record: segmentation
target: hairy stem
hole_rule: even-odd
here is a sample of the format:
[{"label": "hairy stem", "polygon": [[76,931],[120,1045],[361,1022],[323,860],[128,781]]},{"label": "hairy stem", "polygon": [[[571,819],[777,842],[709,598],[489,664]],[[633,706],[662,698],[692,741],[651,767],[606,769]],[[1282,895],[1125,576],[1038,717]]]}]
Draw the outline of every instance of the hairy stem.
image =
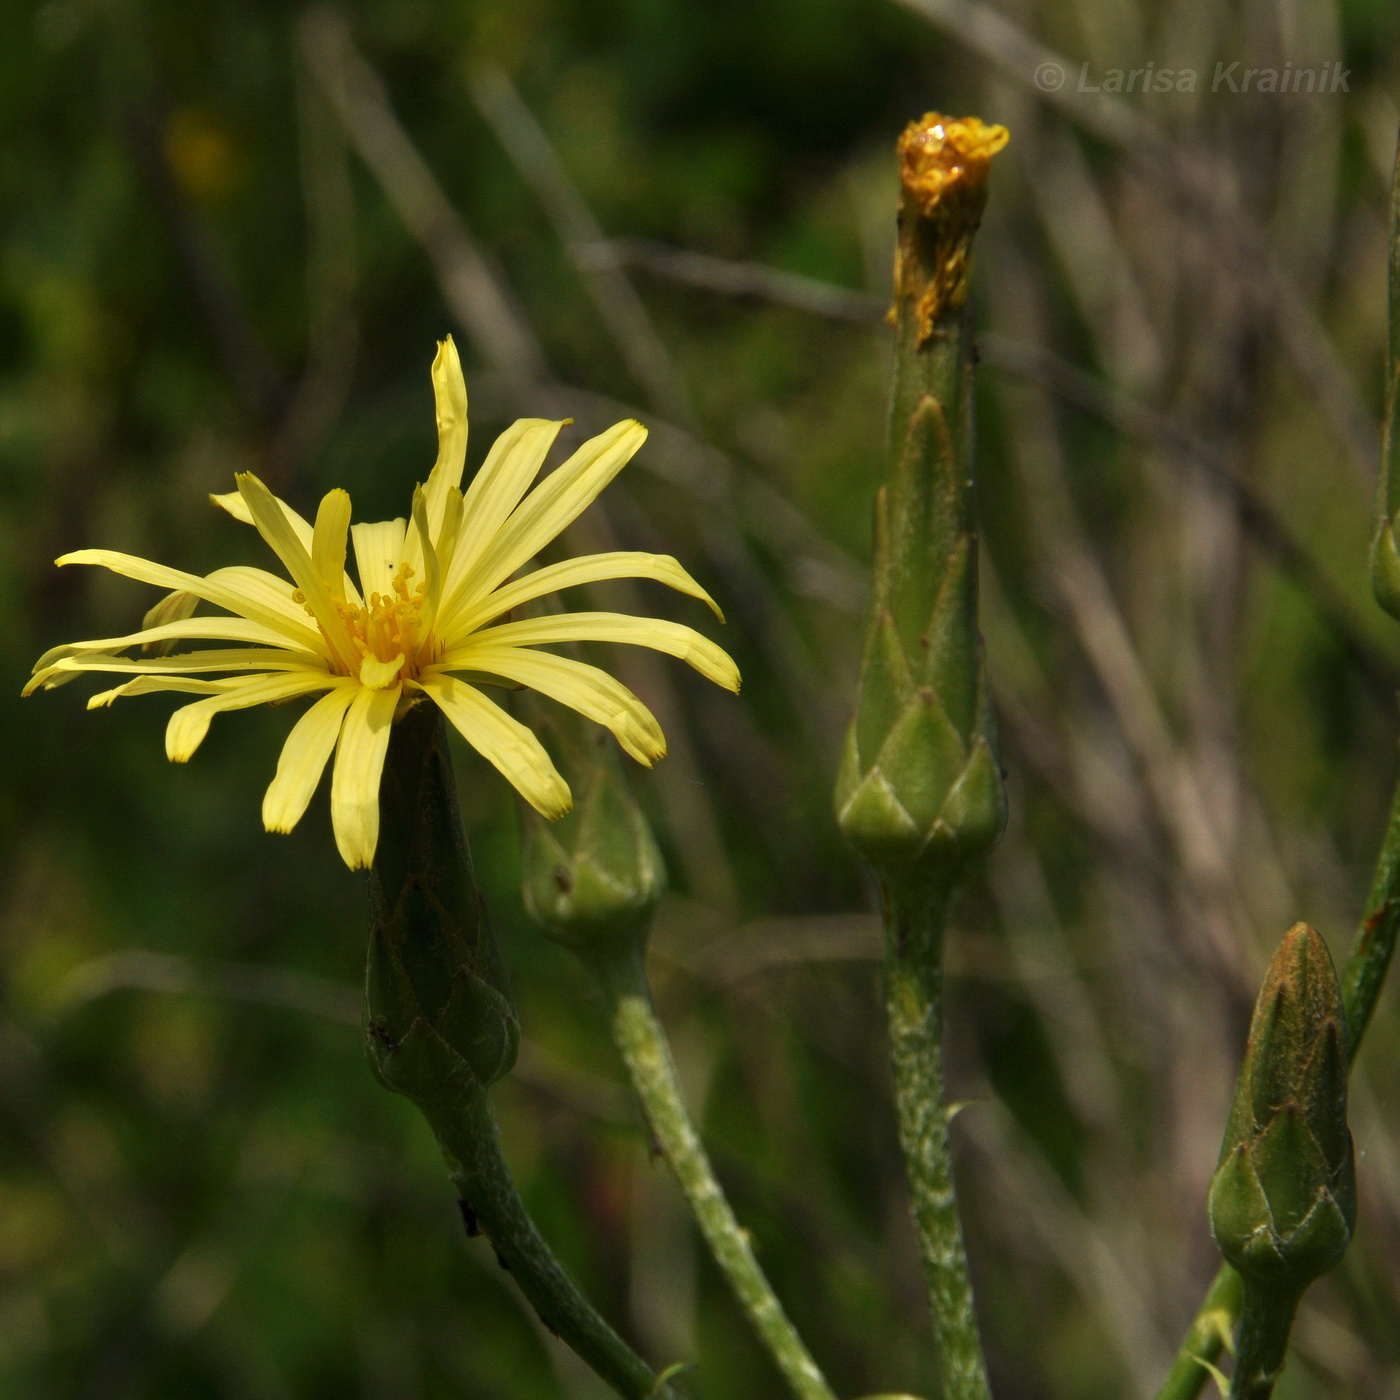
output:
[{"label": "hairy stem", "polygon": [[885,987],[900,1134],[940,1355],[944,1400],[986,1400],[990,1397],[952,1173],[942,1065],[942,955],[948,896],[937,892],[921,894],[884,887],[886,935]]},{"label": "hairy stem", "polygon": [[737,1299],[798,1400],[834,1400],[833,1393],[773,1291],[756,1258],[748,1235],[736,1220],[689,1115],[665,1035],[652,1003],[640,946],[632,946],[614,956],[588,959],[603,988],[613,1037],[641,1101],[650,1127],[679,1183],[712,1254],[723,1271]]},{"label": "hairy stem", "polygon": [[453,1158],[454,1176],[470,1229],[478,1225],[544,1324],[620,1394],[632,1400],[674,1396],[672,1392],[595,1311],[572,1282],[540,1234],[519,1195],[502,1153],[494,1116],[484,1096],[464,1114],[459,1130],[440,1130],[439,1137]]}]

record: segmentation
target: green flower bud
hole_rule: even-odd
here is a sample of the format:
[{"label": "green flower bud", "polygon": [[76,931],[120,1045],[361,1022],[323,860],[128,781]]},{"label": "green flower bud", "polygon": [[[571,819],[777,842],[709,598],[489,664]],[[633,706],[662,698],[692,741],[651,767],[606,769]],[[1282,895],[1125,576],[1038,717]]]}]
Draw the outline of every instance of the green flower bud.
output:
[{"label": "green flower bud", "polygon": [[526,837],[523,890],[527,909],[548,936],[583,957],[610,956],[634,948],[644,940],[665,883],[664,865],[649,823],[631,793],[608,734],[569,711],[534,721],[554,752],[558,766],[575,795],[574,811],[552,824],[530,812]]},{"label": "green flower bud", "polygon": [[1235,1097],[1209,1199],[1211,1229],[1224,1255],[1250,1286],[1295,1295],[1340,1261],[1350,1242],[1356,1215],[1355,1167],[1347,1118],[1347,1031],[1339,984],[1326,944],[1314,930],[1301,922],[1288,931],[1271,964],[1256,1004]]},{"label": "green flower bud", "polygon": [[985,200],[988,162],[1007,140],[1004,129],[929,115],[906,131],[899,144],[902,190],[896,281],[897,358],[890,421],[890,479],[877,498],[873,597],[854,721],[848,734],[836,792],[837,818],[847,838],[882,875],[930,876],[950,886],[962,878],[969,864],[994,844],[1005,822],[1005,803],[977,617],[977,543],[974,502],[970,341],[963,316],[971,243]]},{"label": "green flower bud", "polygon": [[384,1086],[413,1099],[436,1129],[452,1124],[514,1065],[519,1041],[519,1022],[507,996],[504,971],[476,883],[460,817],[442,717],[433,707],[419,704],[393,725],[380,793],[381,833],[370,877],[372,925],[366,983],[366,1041],[371,1067]]}]

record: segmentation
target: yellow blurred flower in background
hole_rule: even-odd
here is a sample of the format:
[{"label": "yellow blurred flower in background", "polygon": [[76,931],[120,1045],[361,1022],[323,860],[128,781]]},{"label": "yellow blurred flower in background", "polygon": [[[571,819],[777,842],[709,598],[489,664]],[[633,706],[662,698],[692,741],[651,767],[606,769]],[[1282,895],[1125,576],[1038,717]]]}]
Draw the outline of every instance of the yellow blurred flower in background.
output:
[{"label": "yellow blurred flower in background", "polygon": [[[170,760],[184,763],[197,750],[215,713],[304,696],[319,696],[291,729],[262,807],[266,829],[287,832],[300,820],[333,753],[332,818],[338,850],[351,869],[372,863],[379,831],[378,791],[392,720],[426,696],[544,817],[557,819],[571,808],[571,793],[535,734],[482,694],[479,683],[532,688],[608,727],[627,752],[647,766],[666,753],[664,734],[645,704],[608,673],[578,660],[534,649],[554,642],[605,641],[643,645],[682,658],[712,681],[737,692],[740,678],[732,659],[713,642],[681,623],[602,612],[567,613],[502,622],[512,609],[566,587],[620,577],[650,578],[718,607],[673,557],[639,552],[613,552],[570,559],[511,578],[585,509],[633,456],[647,436],[641,424],[625,420],[584,443],[561,467],[530,489],[563,423],[522,418],[499,436],[466,492],[460,491],[467,441],[467,395],[452,338],[440,344],[433,366],[439,438],[439,456],[426,484],[415,490],[409,519],[352,525],[349,494],[335,489],[322,499],[313,525],[300,517],[250,473],[237,477],[238,492],[212,498],[237,518],[255,526],[291,577],[238,565],[199,577],[118,552],[91,548],[62,556],[58,564],[93,564],[171,590],[133,634],[60,646],[40,658],[24,694],[65,683],[86,671],[130,673],[134,678],[89,699],[89,709],[132,694],[169,690],[202,696],[171,715],[165,741]],[[187,640],[233,642],[240,646],[134,657],[131,648],[160,651]],[[346,571],[347,535],[353,543],[358,585]],[[225,610],[222,615],[194,616],[200,602]]]}]

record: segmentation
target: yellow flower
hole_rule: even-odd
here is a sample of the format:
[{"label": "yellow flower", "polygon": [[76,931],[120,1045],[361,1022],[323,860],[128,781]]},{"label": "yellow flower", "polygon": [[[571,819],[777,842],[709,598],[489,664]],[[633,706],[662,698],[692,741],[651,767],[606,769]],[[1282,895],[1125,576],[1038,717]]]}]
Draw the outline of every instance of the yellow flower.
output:
[{"label": "yellow flower", "polygon": [[[292,728],[263,803],[267,830],[289,832],[302,816],[334,751],[331,806],[337,848],[351,869],[371,864],[379,837],[378,791],[392,721],[422,696],[436,703],[456,729],[544,816],[555,820],[571,809],[571,793],[535,735],[485,696],[477,684],[532,688],[608,727],[627,752],[647,766],[667,751],[660,725],[638,698],[606,672],[578,660],[533,649],[551,643],[602,641],[640,644],[681,658],[721,686],[738,691],[739,673],[727,653],[693,629],[668,621],[595,611],[502,621],[513,608],[573,585],[624,577],[650,578],[718,607],[673,557],[637,552],[597,553],[514,575],[589,505],[641,446],[647,431],[634,421],[621,422],[587,442],[531,491],[530,487],[563,423],[523,418],[500,435],[465,494],[460,489],[467,439],[467,396],[457,353],[451,338],[441,344],[433,365],[439,440],[438,460],[425,485],[415,489],[410,519],[350,526],[351,500],[343,489],[326,494],[311,525],[270,493],[252,473],[237,476],[238,491],[213,500],[259,531],[292,578],[240,565],[199,577],[114,551],[90,549],[64,555],[57,564],[101,564],[116,573],[171,590],[132,635],[64,645],[42,656],[24,693],[65,683],[85,671],[131,673],[135,678],[89,699],[89,709],[132,694],[171,689],[203,696],[172,714],[165,739],[171,761],[188,761],[218,712],[320,694]],[[138,646],[159,654],[191,638],[244,645],[135,657],[123,654]],[[353,542],[359,585],[346,572],[347,530]],[[195,617],[200,602],[225,610],[223,616]]]}]

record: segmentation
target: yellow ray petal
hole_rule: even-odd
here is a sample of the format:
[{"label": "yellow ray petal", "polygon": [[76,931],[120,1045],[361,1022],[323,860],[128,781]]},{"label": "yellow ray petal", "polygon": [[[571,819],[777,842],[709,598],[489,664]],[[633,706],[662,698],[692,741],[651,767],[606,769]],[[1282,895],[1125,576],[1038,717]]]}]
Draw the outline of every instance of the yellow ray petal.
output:
[{"label": "yellow ray petal", "polygon": [[295,586],[288,580],[266,570],[245,565],[223,567],[206,576],[212,582],[232,587],[304,632],[316,637],[321,650],[329,656],[329,649],[303,604],[294,600]]},{"label": "yellow ray petal", "polygon": [[441,578],[444,584],[450,574],[459,541],[462,537],[462,527],[464,515],[464,504],[462,495],[455,491],[448,494],[442,522],[435,540]]},{"label": "yellow ray petal", "polygon": [[348,530],[351,516],[351,501],[347,492],[337,488],[327,493],[320,503],[313,532],[311,555],[313,567],[335,601],[345,601],[344,585]]},{"label": "yellow ray petal", "polygon": [[276,774],[265,794],[261,812],[265,828],[273,832],[290,832],[300,820],[313,795],[340,735],[345,715],[359,689],[348,678],[314,703],[292,728],[280,754]]},{"label": "yellow ray petal", "polygon": [[181,640],[217,640],[242,642],[283,649],[286,638],[273,629],[244,618],[219,616],[215,617],[194,617],[153,626],[125,636],[72,643],[53,648],[35,663],[34,672],[40,672],[64,657],[100,652],[122,652],[131,647],[153,645]]},{"label": "yellow ray petal", "polygon": [[379,833],[379,788],[394,712],[400,698],[402,686],[381,690],[358,688],[344,719],[333,773],[331,799],[332,822],[338,850],[351,870],[372,864]]},{"label": "yellow ray petal", "polygon": [[484,644],[464,649],[461,655],[470,655],[470,671],[499,677],[538,691],[609,728],[629,754],[647,767],[666,754],[666,742],[659,723],[639,698],[607,672],[577,660],[524,648]]},{"label": "yellow ray petal", "polygon": [[281,560],[304,597],[332,650],[346,670],[358,666],[358,653],[352,642],[345,622],[338,612],[327,586],[317,572],[310,555],[296,535],[284,510],[260,480],[251,473],[239,473],[236,478],[259,533]]},{"label": "yellow ray petal", "polygon": [[647,437],[647,430],[634,420],[625,420],[586,442],[556,471],[547,477],[525,498],[500,529],[462,584],[461,597],[471,601],[493,588],[531,558],[579,516],[634,455]]},{"label": "yellow ray petal", "polygon": [[85,706],[89,710],[109,706],[117,699],[146,693],[165,692],[180,692],[204,695],[220,694],[245,682],[247,677],[226,678],[209,680],[183,676],[140,676],[117,687],[90,696]]},{"label": "yellow ray petal", "polygon": [[308,617],[297,623],[268,605],[265,600],[246,588],[226,569],[204,578],[115,551],[100,549],[84,549],[61,556],[56,562],[61,566],[74,564],[99,565],[121,575],[171,590],[188,591],[218,607],[274,628],[295,645],[315,650],[320,636]]},{"label": "yellow ray petal", "polygon": [[427,504],[424,492],[421,488],[415,491],[413,501],[413,533],[419,542],[419,563],[417,567],[426,586],[421,613],[421,631],[420,646],[429,642],[436,618],[441,594],[441,579],[438,555],[432,541],[427,518]]},{"label": "yellow ray petal", "polygon": [[[455,343],[450,335],[439,346],[432,368],[439,445],[437,460],[424,488],[428,529],[422,537],[440,548],[440,539],[450,500],[459,496],[468,439],[467,392]],[[405,558],[420,574],[422,561],[418,532],[410,530]]]},{"label": "yellow ray petal", "polygon": [[450,620],[444,616],[439,619],[438,631],[445,645],[451,647],[482,625],[524,603],[564,588],[603,580],[632,577],[654,580],[706,602],[723,622],[723,614],[710,596],[671,556],[629,551],[618,551],[574,558],[536,570],[494,591]]},{"label": "yellow ray petal", "polygon": [[159,675],[172,675],[219,671],[254,671],[303,672],[313,677],[328,677],[330,673],[324,660],[308,653],[258,648],[212,649],[173,656],[138,659],[101,653],[65,657],[33,676],[21,694],[28,695],[41,686],[46,689],[63,684],[75,674],[88,671]]},{"label": "yellow ray petal", "polygon": [[377,594],[384,598],[392,597],[392,582],[403,560],[405,536],[405,521],[401,518],[390,521],[355,524],[351,530],[362,592],[367,603]]},{"label": "yellow ray petal", "polygon": [[468,656],[473,645],[489,643],[522,646],[574,641],[606,641],[645,646],[679,658],[722,687],[737,692],[740,687],[740,674],[732,659],[719,646],[689,627],[668,621],[604,612],[563,613],[508,623],[472,634],[467,642],[444,655],[437,664],[444,668],[456,667],[459,657]]},{"label": "yellow ray petal", "polygon": [[[240,522],[256,528],[254,517],[247,502],[239,491],[228,493],[211,493],[210,500]],[[311,552],[314,532],[311,524],[280,497],[272,497],[282,509],[294,533],[308,553]]]},{"label": "yellow ray petal", "polygon": [[444,599],[458,597],[469,574],[533,482],[564,422],[522,418],[513,423],[497,438],[465,494],[462,526],[454,558],[444,581]]},{"label": "yellow ray petal", "polygon": [[323,672],[318,676],[303,673],[288,675],[262,675],[251,678],[244,684],[177,709],[171,716],[166,730],[166,750],[171,762],[186,762],[201,744],[216,713],[292,698],[336,684],[336,679]]},{"label": "yellow ray petal", "polygon": [[[272,497],[281,508],[298,540],[309,554],[313,553],[314,527],[280,497]],[[242,523],[254,525],[253,516],[241,494],[236,492],[210,495],[210,500]],[[361,602],[353,581],[347,573],[342,580],[346,597],[358,606]]]},{"label": "yellow ray petal", "polygon": [[557,820],[572,808],[572,795],[535,734],[496,706],[472,686],[447,675],[427,675],[418,684],[440,708],[469,744],[494,765],[532,806],[549,820]]},{"label": "yellow ray petal", "polygon": [[[142,623],[142,629],[148,629],[172,622],[187,619],[194,614],[201,600],[195,595],[182,590],[178,590],[168,594],[145,613]],[[173,643],[166,641],[146,644],[145,651],[156,654],[167,654]],[[34,669],[38,669],[41,663],[37,663]]]}]

